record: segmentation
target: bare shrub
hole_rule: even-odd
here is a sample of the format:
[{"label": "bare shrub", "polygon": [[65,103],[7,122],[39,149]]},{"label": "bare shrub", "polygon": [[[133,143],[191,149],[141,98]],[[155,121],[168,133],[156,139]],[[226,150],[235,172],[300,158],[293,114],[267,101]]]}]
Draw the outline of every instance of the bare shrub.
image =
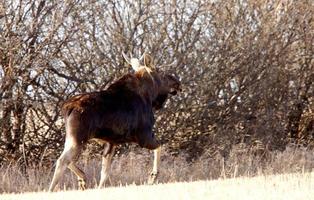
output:
[{"label": "bare shrub", "polygon": [[[198,0],[186,1],[160,1],[153,0],[132,2],[128,1],[41,1],[31,0],[29,1],[1,1],[0,9],[0,163],[6,164],[17,162],[24,166],[42,165],[51,166],[62,149],[64,138],[64,129],[60,113],[60,106],[64,100],[73,95],[79,93],[104,89],[109,84],[128,70],[122,58],[121,52],[130,52],[135,55],[146,51],[152,54],[157,61],[157,66],[164,65],[164,70],[177,73],[182,80],[185,90],[172,101],[167,103],[165,110],[157,113],[155,131],[171,155],[186,155],[187,162],[196,162],[205,156],[216,166],[224,167],[223,175],[228,177],[234,174],[257,173],[256,163],[267,155],[262,152],[285,150],[288,144],[295,144],[304,147],[313,147],[314,116],[313,108],[314,52],[313,46],[314,34],[313,14],[314,10],[313,2],[308,0],[292,1],[223,1],[219,0],[214,2]],[[177,170],[183,174],[176,177],[169,177],[169,181],[188,178],[188,173],[183,166]],[[218,177],[222,173],[211,170],[204,172],[196,168],[197,174],[208,174],[212,177]],[[261,158],[239,159],[252,151]],[[87,154],[96,155],[99,149],[90,144],[91,150]],[[120,153],[127,152],[133,148],[129,146],[121,146]],[[251,164],[241,168],[244,159]],[[245,149],[234,150],[234,146],[241,146]],[[238,163],[236,169],[232,168],[234,163]]]}]

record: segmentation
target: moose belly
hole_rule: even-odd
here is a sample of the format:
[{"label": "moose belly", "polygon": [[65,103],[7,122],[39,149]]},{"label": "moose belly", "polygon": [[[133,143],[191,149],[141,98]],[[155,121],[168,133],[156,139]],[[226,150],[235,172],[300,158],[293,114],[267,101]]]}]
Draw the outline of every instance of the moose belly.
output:
[{"label": "moose belly", "polygon": [[101,143],[102,142],[108,142],[114,144],[120,144],[130,142],[135,142],[135,139],[130,136],[127,132],[124,133],[118,132],[108,128],[102,128],[104,129],[99,129],[92,134],[92,138],[91,139],[95,140]]}]

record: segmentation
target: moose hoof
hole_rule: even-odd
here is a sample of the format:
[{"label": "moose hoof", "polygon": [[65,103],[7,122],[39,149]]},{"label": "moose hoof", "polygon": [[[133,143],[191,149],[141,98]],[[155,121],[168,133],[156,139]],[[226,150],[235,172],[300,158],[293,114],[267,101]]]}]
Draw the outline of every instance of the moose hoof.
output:
[{"label": "moose hoof", "polygon": [[79,179],[81,180],[78,180],[78,185],[80,190],[85,190],[86,188],[86,184],[84,180],[83,179]]},{"label": "moose hoof", "polygon": [[156,183],[157,178],[158,176],[158,172],[152,172],[149,176],[148,180],[148,184],[151,185],[155,183]]}]

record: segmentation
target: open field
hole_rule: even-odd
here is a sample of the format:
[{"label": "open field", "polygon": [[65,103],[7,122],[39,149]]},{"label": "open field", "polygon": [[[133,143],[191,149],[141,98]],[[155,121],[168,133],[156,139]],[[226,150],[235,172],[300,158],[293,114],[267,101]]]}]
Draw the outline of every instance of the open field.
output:
[{"label": "open field", "polygon": [[[184,154],[177,156],[169,155],[166,151],[162,152],[160,171],[158,182],[163,184],[174,183],[184,183],[188,182],[191,188],[197,187],[201,188],[204,187],[211,192],[210,185],[216,185],[218,182],[214,180],[225,180],[223,185],[229,185],[233,182],[233,186],[237,181],[245,184],[234,188],[246,188],[245,183],[254,182],[255,178],[251,179],[233,179],[231,178],[252,177],[268,177],[263,179],[259,179],[265,186],[270,185],[273,175],[284,174],[292,174],[287,176],[292,180],[300,179],[302,185],[307,185],[306,181],[310,180],[314,166],[314,156],[312,150],[304,148],[295,148],[291,147],[281,152],[269,152],[263,158],[249,151],[243,151],[234,147],[227,160],[220,156],[211,157],[205,154],[201,157],[193,161],[189,161],[185,159]],[[47,190],[51,180],[54,166],[41,167],[39,166],[30,166],[26,168],[17,163],[0,166],[0,195],[6,193],[17,193],[40,192]],[[139,190],[141,190],[139,185],[145,185],[147,178],[152,166],[152,156],[150,151],[143,151],[139,153],[132,152],[115,157],[107,186],[106,192],[117,189],[110,189],[116,187],[129,186],[126,188],[135,188],[129,185],[138,185]],[[99,181],[100,169],[100,159],[84,160],[83,157],[79,163],[80,168],[86,172],[87,178],[87,188],[96,188]],[[58,188],[58,189],[71,191],[77,189],[77,183],[76,176],[67,170]],[[179,184],[174,186],[170,185],[160,185],[151,187],[147,186],[142,186],[148,191],[166,187],[173,187],[184,188],[186,184]],[[129,190],[124,187],[123,191]],[[202,186],[194,186],[195,184]],[[231,187],[232,185],[225,188]]]},{"label": "open field", "polygon": [[297,199],[313,199],[314,191],[314,172],[310,173],[303,173],[268,176],[260,176],[251,178],[241,177],[233,179],[223,179],[208,181],[185,182],[177,183],[160,184],[151,186],[145,185],[139,186],[133,185],[113,187],[100,190],[74,191],[68,191],[52,193],[41,192],[37,193],[11,194],[2,194],[0,197],[1,200],[21,199],[25,200],[44,199],[52,200],[53,199],[74,199],[78,200],[83,199],[164,199],[245,199]]}]

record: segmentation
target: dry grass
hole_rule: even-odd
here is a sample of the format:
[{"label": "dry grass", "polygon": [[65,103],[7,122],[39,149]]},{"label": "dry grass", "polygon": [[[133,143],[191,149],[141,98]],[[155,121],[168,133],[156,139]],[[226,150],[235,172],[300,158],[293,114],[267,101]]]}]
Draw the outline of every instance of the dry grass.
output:
[{"label": "dry grass", "polygon": [[144,185],[140,186],[132,185],[107,188],[102,190],[71,191],[52,193],[38,192],[40,193],[10,194],[5,194],[1,196],[1,200],[18,199],[28,200],[41,199],[72,199],[74,198],[78,200],[83,199],[151,199],[149,200],[158,199],[226,199],[259,199],[257,200],[266,199],[286,199],[312,199],[314,193],[313,188],[314,184],[312,180],[314,179],[314,173],[297,174],[293,174],[266,176],[262,176],[251,178],[246,177],[231,179],[224,179],[208,181],[187,182],[175,183],[161,184],[150,186]]},{"label": "dry grass", "polygon": [[[192,162],[186,162],[184,155],[176,157],[163,153],[160,171],[159,183],[190,182],[204,180],[212,180],[242,177],[262,176],[277,174],[306,174],[312,171],[314,164],[314,155],[310,150],[291,147],[282,152],[274,152],[270,153],[265,157],[258,156],[251,152],[244,151],[239,148],[234,148],[228,158],[224,158],[218,155],[213,157],[206,155]],[[54,167],[46,168],[30,168],[23,171],[20,166],[12,164],[12,165],[0,167],[0,193],[40,192],[46,190],[52,177]],[[152,166],[152,152],[145,151],[140,154],[132,153],[115,158],[112,167],[111,177],[108,186],[140,185],[145,184],[148,175]],[[83,161],[79,163],[80,167],[86,172],[88,179],[87,183],[89,188],[94,188],[97,184],[99,180],[100,164],[100,160],[93,160],[91,161]],[[71,172],[67,171],[60,185],[59,189],[66,190],[72,190],[77,188],[77,183],[76,178]],[[193,188],[195,184],[208,185],[215,183],[214,181],[194,183],[190,185]],[[157,187],[173,187],[161,185]],[[302,178],[310,177],[313,175],[307,175]],[[179,185],[184,188],[186,184]],[[244,179],[250,181],[256,179]],[[267,183],[265,183],[263,187],[266,187]],[[237,182],[238,179],[232,180]],[[265,177],[262,181],[266,181]],[[228,183],[231,181],[223,181]],[[227,183],[220,183],[223,185]],[[109,190],[116,190],[112,188]]]}]

